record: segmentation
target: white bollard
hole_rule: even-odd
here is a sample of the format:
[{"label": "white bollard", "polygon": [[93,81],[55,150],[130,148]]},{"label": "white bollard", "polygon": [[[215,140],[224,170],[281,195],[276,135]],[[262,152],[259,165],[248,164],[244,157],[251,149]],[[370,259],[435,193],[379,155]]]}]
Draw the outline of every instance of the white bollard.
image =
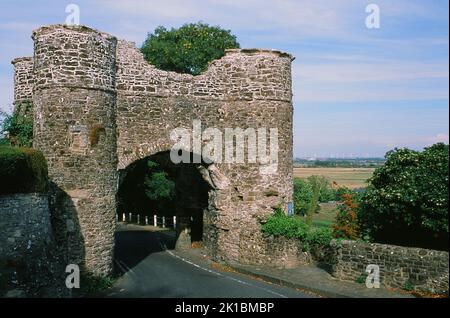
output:
[{"label": "white bollard", "polygon": [[126,217],[124,212],[122,215],[122,222],[125,222],[126,221]]},{"label": "white bollard", "polygon": [[145,216],[145,225],[148,225],[148,216]]},{"label": "white bollard", "polygon": [[140,216],[138,213],[137,218],[137,224],[140,224]]},{"label": "white bollard", "polygon": [[165,223],[165,218],[163,215],[162,220],[162,226],[164,229],[166,224]]},{"label": "white bollard", "polygon": [[176,229],[176,216],[173,216],[173,228]]},{"label": "white bollard", "polygon": [[157,227],[157,217],[158,216],[154,215],[154,226]]}]

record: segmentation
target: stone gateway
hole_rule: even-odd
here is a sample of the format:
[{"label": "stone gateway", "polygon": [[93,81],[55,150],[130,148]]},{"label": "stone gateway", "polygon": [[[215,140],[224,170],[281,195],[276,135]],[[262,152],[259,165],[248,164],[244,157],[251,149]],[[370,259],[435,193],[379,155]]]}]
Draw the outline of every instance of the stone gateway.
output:
[{"label": "stone gateway", "polygon": [[246,49],[227,50],[225,56],[212,62],[203,74],[194,76],[159,70],[148,64],[134,44],[83,26],[51,25],[33,31],[34,57],[15,59],[15,107],[21,111],[30,105],[34,116],[34,147],[42,151],[47,159],[51,181],[50,202],[52,227],[56,241],[66,256],[67,264],[79,264],[95,274],[105,275],[111,272],[113,263],[116,199],[120,171],[139,160],[169,151],[174,144],[169,135],[176,127],[191,130],[194,120],[201,121],[203,125],[219,129],[276,128],[278,132],[278,165],[276,174],[261,174],[261,163],[235,163],[213,162],[197,167],[209,186],[208,203],[203,215],[203,243],[213,259],[248,263],[261,263],[265,254],[260,224],[277,206],[287,210],[293,192],[292,114],[291,55],[274,50]]}]

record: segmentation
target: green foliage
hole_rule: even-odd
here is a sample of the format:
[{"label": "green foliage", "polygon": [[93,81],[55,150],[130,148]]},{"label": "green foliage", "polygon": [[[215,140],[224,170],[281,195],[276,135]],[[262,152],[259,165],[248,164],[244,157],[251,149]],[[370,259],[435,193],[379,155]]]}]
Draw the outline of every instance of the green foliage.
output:
[{"label": "green foliage", "polygon": [[264,224],[262,224],[262,232],[268,235],[272,235],[278,237],[280,236],[288,238],[295,238],[302,241],[304,250],[308,252],[312,247],[329,245],[332,239],[331,228],[312,228],[305,223],[299,216],[288,216],[280,209],[276,209],[275,213],[268,218]]},{"label": "green foliage", "polygon": [[307,177],[307,179],[295,178],[294,181],[294,193],[293,197],[295,213],[299,215],[310,215],[310,218],[314,213],[318,213],[320,209],[319,203],[329,202],[330,201],[335,200],[336,194],[329,181],[323,176],[314,176]]},{"label": "green foliage", "polygon": [[158,164],[150,160],[146,163],[149,169],[149,173],[146,177],[144,183],[146,188],[145,193],[149,199],[154,200],[168,199],[172,198],[174,194],[175,184],[172,180],[167,179],[167,174],[163,171],[154,171],[158,166]]},{"label": "green foliage", "polygon": [[343,201],[343,196],[347,194],[352,194],[355,192],[350,189],[346,187],[340,187],[336,189],[335,194],[335,201]]},{"label": "green foliage", "polygon": [[362,198],[358,215],[364,233],[376,242],[448,250],[448,201],[449,171],[449,146],[442,143],[438,143],[420,152],[407,149],[396,149],[387,153],[385,165],[376,170],[365,193]]},{"label": "green foliage", "polygon": [[303,250],[308,251],[315,247],[328,246],[333,238],[332,232],[330,228],[322,227],[324,228],[319,228],[311,227],[307,234],[306,238],[303,245]]},{"label": "green foliage", "polygon": [[297,238],[301,240],[306,239],[307,234],[309,230],[309,226],[300,218],[296,216],[288,216],[280,209],[276,209],[275,214],[269,217],[266,222],[262,225],[262,229],[263,233],[270,235],[277,236],[283,236],[289,238]]},{"label": "green foliage", "polygon": [[402,288],[403,290],[408,291],[413,291],[415,288],[414,284],[408,279],[404,284]]},{"label": "green foliage", "polygon": [[7,146],[0,146],[0,195],[19,193],[32,193],[36,192],[41,193],[47,191],[48,187],[47,163],[42,153],[39,151],[29,148],[23,148]]},{"label": "green foliage", "polygon": [[295,178],[294,181],[294,194],[293,192],[294,209],[295,213],[301,215],[305,215],[307,212],[310,205],[311,200],[313,192],[310,183],[303,179]]},{"label": "green foliage", "polygon": [[[0,115],[3,119],[2,124],[0,130],[0,136],[6,134],[9,138],[0,137],[0,145],[10,145],[22,147],[31,147],[32,143],[33,133],[33,120],[31,115],[26,116],[19,113],[20,112],[14,112],[11,116],[1,111]],[[24,107],[25,109],[25,114],[29,113],[29,110],[31,106],[31,103],[25,103]]]},{"label": "green foliage", "polygon": [[182,25],[179,29],[173,28],[169,30],[161,26],[157,27],[154,32],[149,34],[141,49],[145,59],[158,68],[169,71],[197,75],[206,70],[208,63],[223,56],[226,49],[239,48],[239,44],[230,30],[224,30],[217,26],[210,26],[203,23],[200,22]]},{"label": "green foliage", "polygon": [[360,275],[357,277],[356,276],[355,282],[359,284],[364,284],[366,282],[367,276],[368,275],[362,274]]},{"label": "green foliage", "polygon": [[74,297],[97,297],[104,291],[112,287],[117,280],[115,277],[107,276],[99,276],[83,271],[82,270],[80,278],[80,289],[75,289]]},{"label": "green foliage", "polygon": [[308,182],[312,185],[313,188],[317,187],[318,191],[318,202],[328,202],[334,200],[336,196],[335,190],[331,188],[331,184],[328,179],[327,179],[323,176],[318,176],[314,175],[307,178]]}]

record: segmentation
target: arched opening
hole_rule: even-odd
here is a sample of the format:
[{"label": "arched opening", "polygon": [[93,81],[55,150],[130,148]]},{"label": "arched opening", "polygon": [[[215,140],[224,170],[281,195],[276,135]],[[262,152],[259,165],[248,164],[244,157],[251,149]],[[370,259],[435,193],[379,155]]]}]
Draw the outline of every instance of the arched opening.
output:
[{"label": "arched opening", "polygon": [[[210,193],[213,189],[204,178],[205,170],[207,173],[208,163],[182,163],[176,164],[172,162],[169,151],[157,153],[134,162],[125,169],[119,171],[119,182],[117,196],[117,219],[120,227],[134,225],[138,225],[147,232],[159,232],[151,234],[139,233],[135,230],[134,236],[154,235],[154,239],[158,240],[163,246],[154,245],[152,249],[137,254],[152,253],[166,248],[171,249],[175,248],[182,249],[201,246],[204,234],[204,217],[208,210]],[[116,254],[121,252],[117,250],[123,248],[121,240],[125,234],[116,234]],[[131,248],[128,243],[126,248]]]}]

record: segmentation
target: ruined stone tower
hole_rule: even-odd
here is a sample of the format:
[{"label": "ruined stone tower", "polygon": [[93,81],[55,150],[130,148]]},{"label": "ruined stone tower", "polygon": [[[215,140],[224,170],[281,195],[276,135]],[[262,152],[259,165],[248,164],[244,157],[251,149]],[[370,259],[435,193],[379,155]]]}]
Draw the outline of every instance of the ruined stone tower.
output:
[{"label": "ruined stone tower", "polygon": [[[286,211],[292,200],[292,110],[291,63],[293,59],[289,54],[270,50],[228,50],[223,58],[212,62],[203,74],[195,76],[159,70],[148,64],[133,43],[117,40],[111,36],[89,28],[56,25],[41,28],[33,32],[35,47],[34,59],[27,59],[25,64],[15,61],[16,73],[15,80],[16,92],[20,87],[33,88],[32,99],[34,106],[34,146],[42,151],[47,159],[52,183],[52,214],[54,234],[71,263],[81,263],[94,273],[105,274],[111,271],[113,254],[117,181],[117,171],[126,168],[134,162],[155,154],[169,152],[174,143],[170,136],[173,130],[180,127],[192,132],[194,121],[201,121],[202,129],[212,127],[220,131],[227,129],[274,128],[278,130],[278,159],[275,173],[262,173],[270,165],[256,162],[232,163],[220,161],[197,167],[210,187],[208,205],[204,212],[204,243],[212,258],[219,260],[229,260],[244,263],[262,263],[271,257],[260,231],[260,224],[278,206]],[[33,81],[26,80],[19,73],[32,74]]]},{"label": "ruined stone tower", "polygon": [[114,236],[116,172],[117,163],[116,146],[116,104],[115,81],[116,62],[115,53],[117,41],[114,37],[85,28],[72,28],[56,26],[40,28],[33,33],[35,46],[34,65],[35,81],[34,92],[34,147],[43,151],[48,162],[50,179],[53,183],[52,190],[52,205],[58,243],[67,248],[68,262],[78,264],[84,262],[87,268],[97,273],[110,272],[112,264],[112,252]]}]

